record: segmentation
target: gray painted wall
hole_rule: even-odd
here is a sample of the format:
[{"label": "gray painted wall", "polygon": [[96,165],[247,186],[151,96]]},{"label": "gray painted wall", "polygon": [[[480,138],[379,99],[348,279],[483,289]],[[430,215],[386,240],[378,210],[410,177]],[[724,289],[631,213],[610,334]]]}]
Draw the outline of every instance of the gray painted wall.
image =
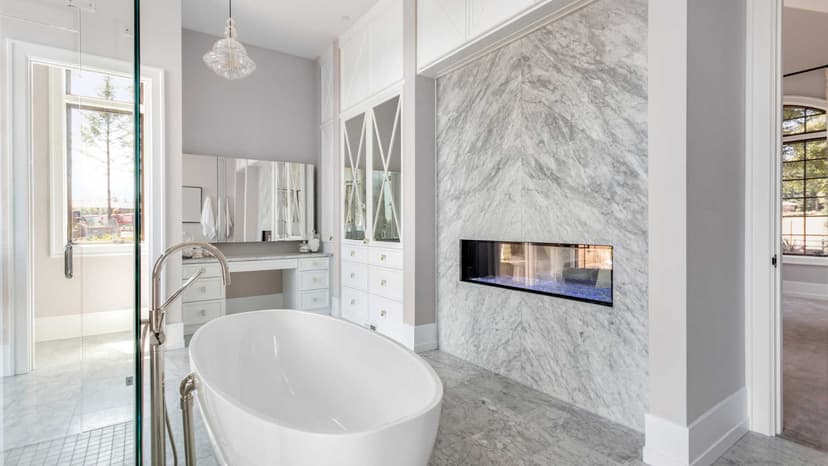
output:
[{"label": "gray painted wall", "polygon": [[250,77],[236,81],[228,81],[216,75],[202,62],[202,57],[218,38],[190,30],[182,30],[183,118],[183,147],[185,153],[241,157],[265,160],[279,160],[319,164],[319,79],[318,66],[314,61],[258,47],[247,47],[250,56],[257,63],[257,69]]},{"label": "gray painted wall", "polygon": [[[646,408],[647,360],[647,2],[643,0],[620,2],[602,0],[512,43],[438,80],[437,90],[438,268],[438,322],[440,349],[641,431]],[[614,308],[459,282],[459,242],[461,238],[604,244],[614,245]]]},{"label": "gray painted wall", "polygon": [[745,1],[695,0],[688,2],[687,97],[687,337],[687,424],[745,385],[744,354],[744,233],[744,122]]}]

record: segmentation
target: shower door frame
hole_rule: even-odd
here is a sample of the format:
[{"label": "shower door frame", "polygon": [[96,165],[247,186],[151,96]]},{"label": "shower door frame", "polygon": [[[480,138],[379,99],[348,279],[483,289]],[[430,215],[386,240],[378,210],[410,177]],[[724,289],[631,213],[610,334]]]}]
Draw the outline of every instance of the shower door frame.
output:
[{"label": "shower door frame", "polygon": [[[33,246],[33,222],[32,211],[33,191],[31,157],[31,123],[30,119],[31,97],[29,70],[33,63],[77,69],[77,52],[50,46],[9,39],[7,46],[7,101],[3,109],[7,118],[8,137],[4,148],[9,156],[11,168],[3,173],[3,185],[15,187],[13,192],[26,194],[13,196],[4,207],[13,207],[14,216],[1,218],[0,232],[7,240],[9,264],[0,269],[0,283],[13,283],[9,291],[8,302],[14,310],[10,313],[9,344],[3,351],[4,375],[27,373],[33,368],[34,339],[33,272],[32,264]],[[145,145],[143,166],[144,206],[144,228],[148,265],[163,252],[164,239],[165,192],[164,179],[166,162],[164,128],[165,121],[164,82],[164,70],[141,65],[141,79],[149,80],[150,88],[145,90],[145,115],[152,114],[144,135]],[[83,54],[83,69],[121,72],[133,76],[134,64],[123,60]]]}]

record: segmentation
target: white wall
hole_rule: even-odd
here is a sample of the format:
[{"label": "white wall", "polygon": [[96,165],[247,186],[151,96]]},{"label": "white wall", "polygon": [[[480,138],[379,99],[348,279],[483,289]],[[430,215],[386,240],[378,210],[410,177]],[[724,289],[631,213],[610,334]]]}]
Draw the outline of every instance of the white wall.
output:
[{"label": "white wall", "polygon": [[[182,123],[181,24],[181,0],[142,0],[141,5],[141,42],[142,64],[163,69],[165,82],[165,136],[166,164],[164,168],[165,209],[165,245],[171,245],[181,240],[181,209]],[[165,269],[165,282],[168,293],[181,285],[181,267],[179,261],[169,260]],[[167,323],[181,322],[180,303],[176,303],[168,309]]]},{"label": "white wall", "polygon": [[[783,74],[799,71],[822,65],[828,64],[828,13],[785,7],[782,16]],[[785,95],[796,95],[826,99],[826,79],[825,70],[820,70],[783,79],[783,90]]]},{"label": "white wall", "polygon": [[186,153],[287,161],[318,164],[319,157],[319,72],[314,61],[270,50],[250,46],[246,49],[258,67],[250,77],[236,81],[229,81],[218,76],[204,64],[202,57],[219,38],[189,30],[182,30],[183,62],[183,145]]}]

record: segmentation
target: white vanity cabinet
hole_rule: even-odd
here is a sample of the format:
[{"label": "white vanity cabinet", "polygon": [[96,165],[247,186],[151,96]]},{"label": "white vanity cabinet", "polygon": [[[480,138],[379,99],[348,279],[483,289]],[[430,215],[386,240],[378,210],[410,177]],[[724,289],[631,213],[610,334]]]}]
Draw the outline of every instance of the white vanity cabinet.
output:
[{"label": "white vanity cabinet", "polygon": [[201,269],[205,269],[198,281],[182,294],[182,316],[184,324],[184,335],[191,335],[202,325],[214,319],[225,315],[226,311],[225,288],[222,283],[220,266],[216,263],[185,263],[182,267],[182,281],[185,281],[197,273]]},{"label": "white vanity cabinet", "polygon": [[403,79],[403,31],[402,24],[403,0],[380,0],[371,10],[362,17],[347,31],[339,38],[341,85],[341,103],[343,111],[349,109],[399,82]]}]

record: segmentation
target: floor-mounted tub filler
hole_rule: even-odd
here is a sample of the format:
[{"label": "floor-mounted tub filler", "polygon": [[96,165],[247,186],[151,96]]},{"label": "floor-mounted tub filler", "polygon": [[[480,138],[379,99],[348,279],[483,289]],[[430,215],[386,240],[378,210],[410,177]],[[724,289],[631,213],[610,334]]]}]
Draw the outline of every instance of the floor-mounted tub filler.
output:
[{"label": "floor-mounted tub filler", "polygon": [[[337,318],[293,310],[272,310],[231,315],[214,320],[198,330],[191,341],[189,350],[192,373],[182,384],[182,407],[191,404],[193,390],[198,401],[219,463],[236,466],[272,465],[421,466],[428,463],[438,428],[443,390],[442,383],[430,365],[414,353],[393,341],[364,328]],[[192,456],[192,428],[186,446]],[[185,424],[191,422],[185,409]]]}]

